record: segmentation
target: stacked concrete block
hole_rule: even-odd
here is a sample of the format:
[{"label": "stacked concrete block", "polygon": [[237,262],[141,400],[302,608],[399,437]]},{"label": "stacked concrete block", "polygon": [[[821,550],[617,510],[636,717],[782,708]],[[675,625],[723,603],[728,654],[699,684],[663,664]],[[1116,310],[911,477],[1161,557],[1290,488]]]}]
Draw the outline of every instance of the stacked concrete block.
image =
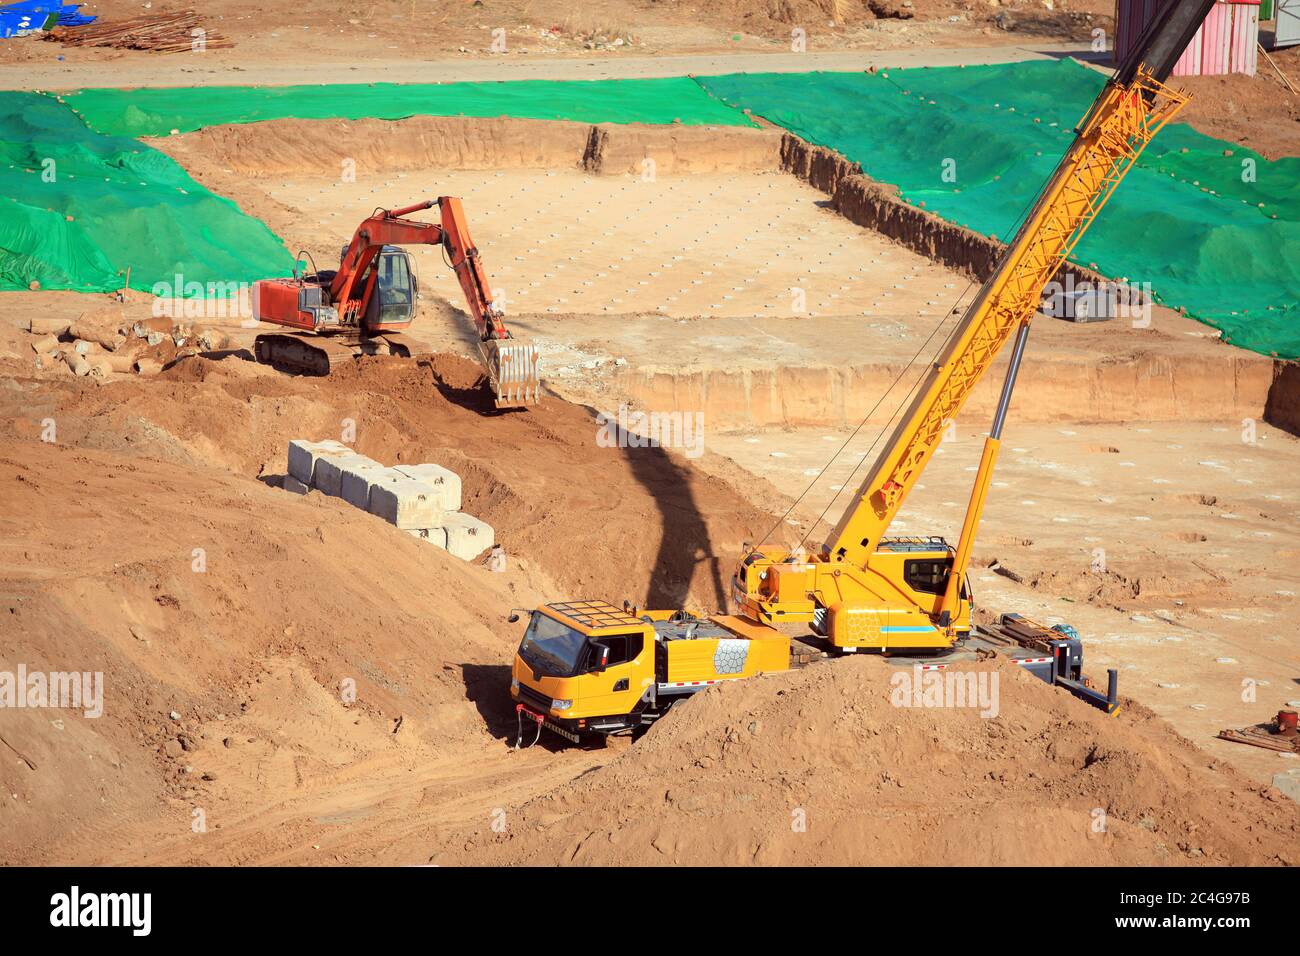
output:
[{"label": "stacked concrete block", "polygon": [[440,503],[440,497],[428,486],[420,482],[403,476],[391,469],[385,469],[386,473],[373,482],[370,488],[368,511],[404,530],[428,529],[441,526],[445,513]]},{"label": "stacked concrete block", "polygon": [[342,479],[345,468],[355,468],[367,464],[379,468],[378,463],[364,456],[353,453],[335,456],[321,456],[316,460],[313,477],[313,487],[325,494],[336,497],[342,497]]},{"label": "stacked concrete block", "polygon": [[433,488],[440,497],[440,504],[444,511],[453,512],[460,510],[462,495],[462,483],[459,475],[436,464],[419,464],[415,465],[394,465],[393,470]]},{"label": "stacked concrete block", "polygon": [[339,442],[331,440],[316,442],[297,440],[289,442],[288,453],[288,474],[303,485],[310,487],[314,485],[316,464],[321,457],[338,457],[352,454],[351,449]]},{"label": "stacked concrete block", "polygon": [[474,517],[458,512],[450,512],[445,515],[443,523],[447,537],[447,551],[463,560],[471,560],[494,544],[494,531],[492,527]]},{"label": "stacked concrete block", "polygon": [[289,444],[289,474],[284,480],[283,488],[303,495],[311,488],[344,500],[464,560],[472,560],[495,544],[494,529],[483,521],[461,512],[462,486],[460,475],[433,463],[386,467],[336,441],[311,442],[298,440]]},{"label": "stacked concrete block", "polygon": [[346,459],[341,467],[340,488],[339,496],[350,504],[364,511],[370,511],[370,493],[372,486],[381,481],[389,471],[386,467],[368,458],[357,456],[360,460]]}]

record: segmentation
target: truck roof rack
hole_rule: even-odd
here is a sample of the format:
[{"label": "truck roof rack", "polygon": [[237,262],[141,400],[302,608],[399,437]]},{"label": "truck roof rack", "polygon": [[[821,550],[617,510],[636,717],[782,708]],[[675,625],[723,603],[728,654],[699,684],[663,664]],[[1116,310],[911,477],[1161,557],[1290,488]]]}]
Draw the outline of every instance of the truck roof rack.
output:
[{"label": "truck roof rack", "polygon": [[642,622],[627,612],[604,601],[578,601],[574,602],[548,604],[547,608],[573,620],[583,626],[593,628],[620,626],[640,626]]}]

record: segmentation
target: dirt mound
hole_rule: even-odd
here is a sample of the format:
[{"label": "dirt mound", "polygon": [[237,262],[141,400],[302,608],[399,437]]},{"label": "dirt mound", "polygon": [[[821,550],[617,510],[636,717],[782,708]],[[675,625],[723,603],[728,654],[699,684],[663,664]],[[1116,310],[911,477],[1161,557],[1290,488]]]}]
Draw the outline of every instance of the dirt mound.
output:
[{"label": "dirt mound", "polygon": [[890,700],[892,667],[878,659],[852,658],[712,689],[685,703],[619,759],[509,813],[504,834],[484,826],[438,858],[447,862],[555,864],[748,864],[997,865],[1275,864],[1300,862],[1300,830],[1292,804],[1274,791],[1262,791],[1230,768],[1202,753],[1143,708],[1130,702],[1112,719],[1008,665],[982,664],[970,670],[999,677],[998,716],[983,719],[974,707],[895,707]]},{"label": "dirt mound", "polygon": [[[0,619],[0,671],[102,673],[104,716],[93,719],[76,710],[12,710],[0,728],[0,784],[15,797],[0,803],[0,858],[8,862],[272,862],[305,852],[325,837],[303,833],[393,801],[392,813],[408,805],[412,785],[437,797],[444,822],[496,796],[467,800],[477,786],[529,795],[599,757],[537,755],[511,765],[499,739],[514,727],[508,699],[508,665],[519,628],[504,622],[510,609],[570,595],[717,607],[723,599],[727,557],[754,528],[769,522],[724,481],[703,476],[666,450],[599,448],[593,412],[552,398],[527,413],[496,414],[481,388],[478,366],[452,356],[423,361],[369,360],[325,380],[287,377],[238,358],[185,360],[155,378],[91,382],[0,362],[8,386],[0,397],[1,487],[6,488],[3,537],[16,544],[0,565],[7,612]],[[511,557],[504,576],[461,562],[337,500],[315,493],[299,498],[276,487],[289,438],[338,436],[354,428],[356,449],[386,463],[438,460],[463,476],[465,510],[490,522]],[[412,848],[388,825],[338,849],[335,860],[388,845],[395,859],[409,862]],[[222,824],[197,843],[189,839],[196,809]],[[266,821],[290,816],[300,824],[280,831]],[[53,443],[35,440],[51,421]]]},{"label": "dirt mound", "polygon": [[[1191,92],[1191,100],[1178,117],[1207,135],[1240,143],[1257,151],[1269,159],[1300,156],[1300,95],[1291,92],[1262,54],[1255,77],[1238,74],[1224,76],[1185,76],[1172,78],[1171,85]],[[1274,51],[1270,55],[1294,85],[1300,75],[1300,47]]]},{"label": "dirt mound", "polygon": [[[15,544],[0,568],[6,599],[0,626],[0,671],[102,673],[102,717],[86,716],[85,709],[7,710],[0,734],[10,758],[0,762],[0,859],[10,862],[111,859],[135,824],[178,835],[188,831],[188,808],[234,804],[254,793],[293,793],[303,780],[360,761],[419,757],[492,739],[467,692],[465,670],[497,665],[509,656],[513,629],[502,626],[503,610],[550,587],[534,568],[520,567],[503,576],[463,563],[333,499],[296,496],[231,473],[38,442],[11,443],[0,460],[0,487],[5,487],[3,538]],[[344,681],[350,682],[356,702],[345,701]]]},{"label": "dirt mound", "polygon": [[701,5],[703,18],[725,28],[739,28],[761,36],[786,39],[794,27],[803,28],[820,45],[830,37],[855,35],[859,28],[874,21],[913,20],[922,23],[945,20],[995,24],[998,30],[1043,35],[1085,37],[1089,25],[1110,23],[1114,7],[1103,0],[1059,0],[1052,10],[1024,0],[1006,0],[986,12],[960,0],[711,0]]},{"label": "dirt mound", "polygon": [[902,16],[910,18],[911,12],[903,11],[901,3],[884,0],[714,0],[703,6],[713,18],[729,20],[741,24],[746,31],[761,34],[768,34],[783,27],[788,29],[793,26],[828,28],[832,24],[841,27],[876,18],[872,8],[880,9],[884,17],[886,7],[897,8]]},{"label": "dirt mound", "polygon": [[[339,369],[327,379],[291,378],[233,356],[220,361],[192,357],[149,381],[125,379],[94,386],[65,376],[42,381],[46,412],[57,419],[59,442],[73,447],[150,457],[191,467],[216,467],[252,478],[283,475],[287,442],[295,438],[343,437],[360,452],[385,463],[436,461],[460,473],[464,482],[464,510],[489,522],[506,549],[551,570],[572,596],[595,596],[658,606],[724,607],[728,559],[772,520],[723,481],[699,474],[677,453],[658,448],[602,448],[594,411],[551,398],[528,412],[496,413],[491,407],[477,365],[451,355],[419,362],[379,357]],[[40,430],[20,392],[0,404],[11,434],[34,439]]]}]

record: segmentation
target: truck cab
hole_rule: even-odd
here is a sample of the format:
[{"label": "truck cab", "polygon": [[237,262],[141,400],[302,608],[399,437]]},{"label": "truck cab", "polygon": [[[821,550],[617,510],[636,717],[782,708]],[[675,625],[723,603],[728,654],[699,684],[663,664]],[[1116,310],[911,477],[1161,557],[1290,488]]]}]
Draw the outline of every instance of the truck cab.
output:
[{"label": "truck cab", "polygon": [[682,611],[630,611],[598,600],[548,604],[533,611],[513,661],[511,691],[518,715],[577,743],[584,737],[641,731],[663,715],[678,701],[713,684],[790,667],[790,640],[787,636],[728,617],[699,618]]},{"label": "truck cab", "polygon": [[648,690],[654,683],[654,632],[651,624],[604,602],[591,601],[550,604],[533,611],[513,662],[511,698],[545,720],[548,728],[575,742],[585,733],[622,731],[641,723],[632,716],[646,700]]}]

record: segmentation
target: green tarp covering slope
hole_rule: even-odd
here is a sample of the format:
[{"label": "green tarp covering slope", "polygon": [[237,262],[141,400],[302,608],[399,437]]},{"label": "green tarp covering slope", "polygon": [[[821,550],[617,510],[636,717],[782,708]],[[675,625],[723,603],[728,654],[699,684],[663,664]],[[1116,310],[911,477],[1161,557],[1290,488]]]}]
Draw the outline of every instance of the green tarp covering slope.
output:
[{"label": "green tarp covering slope", "polygon": [[89,126],[103,133],[133,136],[157,136],[215,125],[289,118],[400,119],[416,115],[526,118],[588,122],[706,125],[753,125],[743,114],[723,106],[688,78],[624,80],[472,82],[437,84],[337,84],[313,86],[172,88],[131,90],[94,89],[64,95],[63,100],[79,113]]},{"label": "green tarp covering slope", "polygon": [[[1103,84],[1103,75],[1068,60],[982,66],[889,70],[881,73],[761,74],[703,77],[698,82],[728,104],[748,109],[815,144],[831,148],[859,163],[871,178],[899,186],[902,196],[949,220],[986,234],[1007,238],[1071,141],[1072,131]],[[1300,358],[1300,158],[1269,162],[1247,149],[1204,136],[1185,124],[1171,124],[1158,135],[1074,252],[1074,259],[1112,277],[1149,283],[1159,299],[1223,330],[1226,341],[1266,354]]]},{"label": "green tarp covering slope", "polygon": [[127,268],[131,267],[131,288],[149,291],[159,282],[174,283],[178,273],[184,283],[217,284],[248,282],[264,277],[289,274],[294,261],[278,238],[261,222],[242,213],[234,203],[210,193],[167,156],[130,139],[100,135],[90,130],[72,111],[52,97],[35,93],[0,92],[0,290],[27,289],[34,280],[47,289],[99,292],[121,289]]}]

